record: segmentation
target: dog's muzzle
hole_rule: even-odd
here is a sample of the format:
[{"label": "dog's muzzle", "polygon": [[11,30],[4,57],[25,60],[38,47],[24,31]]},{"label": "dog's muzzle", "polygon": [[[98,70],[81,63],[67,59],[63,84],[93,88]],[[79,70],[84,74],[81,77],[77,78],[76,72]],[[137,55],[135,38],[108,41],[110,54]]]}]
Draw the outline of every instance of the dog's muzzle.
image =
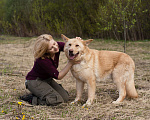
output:
[{"label": "dog's muzzle", "polygon": [[72,60],[78,56],[79,52],[75,54],[74,55],[73,50],[69,50],[69,59]]}]

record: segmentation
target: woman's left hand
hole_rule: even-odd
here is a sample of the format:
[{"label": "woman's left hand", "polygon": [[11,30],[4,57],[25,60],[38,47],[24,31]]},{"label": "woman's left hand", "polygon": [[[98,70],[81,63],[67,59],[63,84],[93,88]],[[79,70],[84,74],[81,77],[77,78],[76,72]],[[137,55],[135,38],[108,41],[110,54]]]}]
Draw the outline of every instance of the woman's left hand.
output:
[{"label": "woman's left hand", "polygon": [[77,37],[75,38],[81,40],[82,38],[81,37]]}]

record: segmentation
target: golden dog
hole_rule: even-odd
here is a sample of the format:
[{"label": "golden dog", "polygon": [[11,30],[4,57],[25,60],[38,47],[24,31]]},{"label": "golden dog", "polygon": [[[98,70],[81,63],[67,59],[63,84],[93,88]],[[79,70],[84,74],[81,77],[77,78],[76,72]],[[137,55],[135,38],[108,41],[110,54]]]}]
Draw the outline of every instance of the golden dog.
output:
[{"label": "golden dog", "polygon": [[138,97],[138,95],[135,88],[134,81],[134,74],[135,66],[134,62],[130,56],[126,54],[121,52],[111,51],[100,51],[92,49],[89,49],[88,46],[92,40],[92,39],[83,41],[85,40],[75,39],[77,38],[70,39],[63,35],[61,35],[61,36],[65,43],[64,50],[65,53],[68,59],[76,61],[80,61],[80,63],[72,66],[71,71],[72,75],[75,77],[76,81],[76,85],[77,95],[73,103],[79,101],[81,98],[84,86],[84,83],[87,83],[88,87],[88,99],[84,105],[91,105],[95,97],[96,83],[96,81],[99,81],[108,77],[111,77],[116,85],[119,92],[119,98],[115,101],[112,103],[119,103],[123,101],[126,96],[126,94],[130,97],[134,98]]}]

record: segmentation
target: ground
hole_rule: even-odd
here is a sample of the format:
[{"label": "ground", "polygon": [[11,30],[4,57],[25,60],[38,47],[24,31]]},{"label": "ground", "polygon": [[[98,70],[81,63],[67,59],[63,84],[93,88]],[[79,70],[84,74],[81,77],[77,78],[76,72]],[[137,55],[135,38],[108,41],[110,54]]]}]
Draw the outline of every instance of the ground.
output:
[{"label": "ground", "polygon": [[[145,41],[131,42],[127,42],[126,53],[132,57],[135,62],[136,67],[135,74],[135,84],[139,97],[136,99],[131,99],[127,98],[120,104],[111,104],[118,96],[118,92],[114,83],[109,79],[105,81],[98,82],[96,92],[96,98],[93,104],[88,107],[82,108],[82,105],[86,102],[87,98],[87,88],[85,85],[85,90],[83,94],[83,99],[79,104],[75,104],[71,105],[70,102],[73,101],[76,95],[75,82],[70,72],[61,81],[56,80],[69,92],[70,96],[69,102],[61,104],[57,106],[33,106],[18,99],[20,95],[24,95],[30,92],[26,89],[24,83],[26,74],[31,70],[34,61],[33,56],[32,50],[35,38],[24,38],[8,36],[0,36],[0,111],[0,120],[19,119],[33,119],[37,120],[64,119],[64,120],[77,119],[90,120],[88,119],[99,120],[97,119],[106,120],[148,120],[150,117],[150,41],[146,40]],[[107,40],[103,40],[97,39],[92,42],[89,47],[93,49],[104,50],[110,50],[119,51],[123,52],[123,41]],[[61,52],[59,70],[63,68],[67,62],[67,60],[63,52],[62,54]],[[23,103],[17,103],[21,101]]]}]

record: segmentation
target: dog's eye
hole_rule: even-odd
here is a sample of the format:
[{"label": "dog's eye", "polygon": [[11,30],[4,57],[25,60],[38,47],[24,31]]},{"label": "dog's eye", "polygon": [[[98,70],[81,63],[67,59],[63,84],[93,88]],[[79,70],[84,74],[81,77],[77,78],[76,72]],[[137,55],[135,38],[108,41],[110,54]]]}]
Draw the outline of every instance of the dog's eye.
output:
[{"label": "dog's eye", "polygon": [[71,46],[71,44],[68,45]]},{"label": "dog's eye", "polygon": [[79,47],[79,45],[76,45],[76,47]]}]

